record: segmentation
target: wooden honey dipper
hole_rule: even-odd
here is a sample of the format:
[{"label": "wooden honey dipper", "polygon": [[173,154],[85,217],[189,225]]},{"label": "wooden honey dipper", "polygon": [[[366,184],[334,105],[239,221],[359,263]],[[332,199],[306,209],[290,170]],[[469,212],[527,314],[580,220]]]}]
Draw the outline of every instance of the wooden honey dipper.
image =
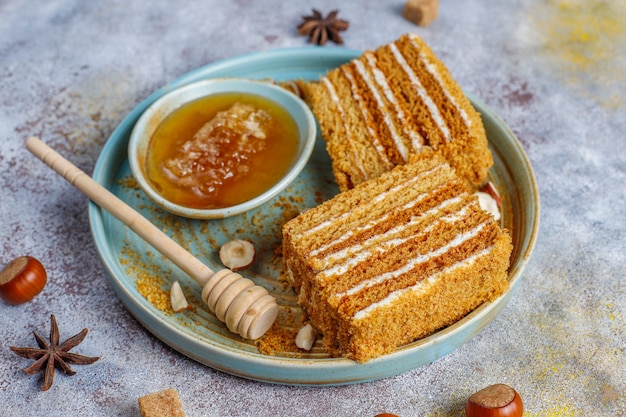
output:
[{"label": "wooden honey dipper", "polygon": [[92,201],[109,212],[195,280],[203,288],[202,299],[219,320],[225,323],[229,330],[247,339],[257,340],[272,326],[278,314],[278,306],[274,297],[263,287],[257,285],[252,281],[228,269],[224,269],[214,272],[144,217],[36,137],[31,137],[26,142],[27,149],[82,192]]}]

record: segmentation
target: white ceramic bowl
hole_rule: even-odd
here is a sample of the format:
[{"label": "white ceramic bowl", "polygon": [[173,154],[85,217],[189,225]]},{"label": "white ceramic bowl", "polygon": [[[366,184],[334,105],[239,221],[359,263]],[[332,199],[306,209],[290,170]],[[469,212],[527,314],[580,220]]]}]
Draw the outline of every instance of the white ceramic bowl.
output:
[{"label": "white ceramic bowl", "polygon": [[[316,124],[313,114],[304,102],[294,94],[270,82],[235,78],[220,78],[198,81],[176,89],[164,95],[149,106],[136,123],[132,131],[128,146],[128,158],[132,173],[141,188],[155,204],[170,212],[184,217],[200,219],[210,219],[223,218],[239,214],[259,206],[280,193],[295,179],[305,166],[313,150],[316,137]],[[161,122],[169,115],[183,105],[198,99],[215,94],[237,92],[261,96],[274,102],[286,110],[296,122],[299,135],[298,149],[291,165],[283,177],[263,193],[242,203],[225,208],[203,209],[190,208],[171,202],[155,190],[146,176],[145,162],[151,138]]]}]

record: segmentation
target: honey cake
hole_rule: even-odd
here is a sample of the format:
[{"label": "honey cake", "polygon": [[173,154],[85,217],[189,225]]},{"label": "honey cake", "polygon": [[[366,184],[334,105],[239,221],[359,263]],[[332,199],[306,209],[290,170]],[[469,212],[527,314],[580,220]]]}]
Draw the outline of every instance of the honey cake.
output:
[{"label": "honey cake", "polygon": [[441,155],[429,150],[416,155],[406,164],[399,165],[378,177],[364,182],[303,213],[286,223],[283,228],[283,253],[287,278],[297,293],[298,301],[309,317],[312,325],[322,334],[325,349],[334,356],[345,356],[360,362],[365,362],[432,333],[457,321],[486,301],[494,300],[508,289],[508,270],[512,245],[508,231],[501,229],[491,214],[481,208],[478,200]]},{"label": "honey cake", "polygon": [[306,101],[316,116],[332,162],[333,173],[340,190],[344,191],[364,181],[376,177],[397,165],[406,163],[412,155],[428,147],[443,155],[456,172],[470,187],[479,185],[485,180],[488,170],[493,164],[481,118],[444,64],[421,38],[414,34],[406,34],[396,40],[373,51],[367,51],[357,58],[328,72],[320,80],[298,83]]}]

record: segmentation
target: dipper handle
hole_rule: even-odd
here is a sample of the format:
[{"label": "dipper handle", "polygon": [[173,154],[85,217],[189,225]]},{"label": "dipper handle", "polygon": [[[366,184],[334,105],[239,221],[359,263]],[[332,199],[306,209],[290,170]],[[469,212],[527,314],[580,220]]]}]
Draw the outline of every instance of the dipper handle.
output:
[{"label": "dipper handle", "polygon": [[[222,322],[226,322],[229,329],[245,338],[255,339],[263,335],[272,325],[278,314],[278,307],[274,298],[262,287],[257,286],[251,281],[228,269],[214,272],[159,229],[139,213],[36,137],[31,137],[26,142],[27,149],[87,196],[90,200],[110,213],[185,272],[203,287],[203,299]],[[245,320],[246,324],[241,323]]]}]

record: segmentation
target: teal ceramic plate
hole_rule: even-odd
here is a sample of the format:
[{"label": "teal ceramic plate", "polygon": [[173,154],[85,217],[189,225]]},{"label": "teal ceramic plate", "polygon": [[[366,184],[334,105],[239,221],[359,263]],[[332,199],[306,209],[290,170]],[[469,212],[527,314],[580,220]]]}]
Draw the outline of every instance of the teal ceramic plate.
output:
[{"label": "teal ceramic plate", "polygon": [[[504,206],[502,222],[512,233],[514,248],[509,278],[511,290],[493,302],[485,304],[455,324],[428,337],[402,347],[393,353],[362,364],[341,358],[331,358],[323,352],[319,340],[310,352],[285,352],[275,355],[261,354],[255,344],[228,332],[223,324],[213,317],[200,300],[201,289],[179,269],[155,251],[114,217],[93,204],[89,208],[90,223],[96,245],[117,295],[129,310],[147,330],[180,353],[218,370],[250,379],[283,384],[331,385],[363,382],[393,376],[435,361],[470,340],[499,314],[517,288],[535,242],[539,219],[538,193],[531,166],[518,140],[498,116],[480,101],[470,96],[472,103],[482,115],[495,161],[489,175],[500,191]],[[126,117],[108,140],[97,162],[93,175],[94,179],[144,215],[211,268],[216,270],[222,268],[217,253],[221,244],[234,238],[251,239],[257,247],[257,259],[252,268],[242,271],[244,275],[264,286],[277,297],[281,310],[278,320],[279,330],[286,332],[299,328],[304,318],[292,292],[280,279],[280,226],[299,211],[316,205],[337,193],[332,177],[329,160],[319,136],[309,163],[294,182],[279,195],[255,210],[223,220],[189,220],[166,213],[153,204],[136,185],[130,172],[126,151],[131,130],[141,114],[151,103],[172,89],[199,80],[218,77],[241,77],[276,80],[313,79],[359,55],[358,51],[309,47],[262,52],[229,59],[197,69],[154,92]],[[164,311],[170,286],[174,280],[180,281],[192,308],[182,313]]]}]

